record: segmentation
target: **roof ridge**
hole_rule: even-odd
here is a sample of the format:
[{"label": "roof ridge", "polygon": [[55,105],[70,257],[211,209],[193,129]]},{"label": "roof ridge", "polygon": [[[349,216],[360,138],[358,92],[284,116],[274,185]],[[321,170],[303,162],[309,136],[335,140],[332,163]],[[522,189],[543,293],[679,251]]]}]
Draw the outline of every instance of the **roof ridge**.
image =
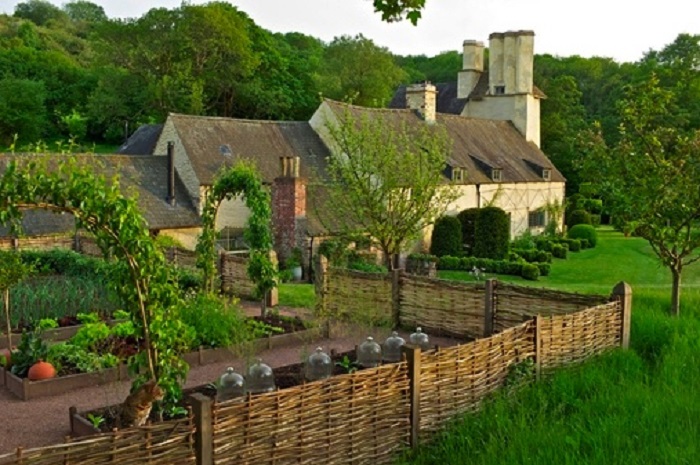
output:
[{"label": "roof ridge", "polygon": [[268,123],[271,124],[308,124],[308,121],[302,120],[297,120],[289,121],[253,119],[238,118],[218,116],[202,115],[191,115],[179,113],[174,113],[170,112],[168,116],[198,119],[220,120],[223,121],[240,122],[252,124]]},{"label": "roof ridge", "polygon": [[403,112],[410,113],[414,113],[414,110],[407,108],[389,108],[383,107],[379,108],[373,107],[369,107],[337,101],[332,99],[324,98],[323,101],[332,103],[337,104],[341,106],[367,111],[382,113],[399,113]]}]

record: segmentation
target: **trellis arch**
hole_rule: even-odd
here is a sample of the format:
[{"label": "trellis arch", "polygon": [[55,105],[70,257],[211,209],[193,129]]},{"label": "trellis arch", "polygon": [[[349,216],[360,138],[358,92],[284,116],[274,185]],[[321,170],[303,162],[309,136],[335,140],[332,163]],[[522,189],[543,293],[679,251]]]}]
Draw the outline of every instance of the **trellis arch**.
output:
[{"label": "trellis arch", "polygon": [[133,362],[139,368],[148,370],[148,375],[157,380],[172,400],[180,396],[180,382],[184,382],[188,366],[176,355],[182,348],[178,346],[178,335],[186,332],[180,320],[172,314],[176,309],[178,294],[170,280],[164,257],[151,238],[134,199],[124,197],[119,188],[117,176],[109,184],[103,176],[94,175],[92,168],[72,157],[63,156],[55,168],[47,169],[49,158],[41,156],[22,156],[9,161],[0,181],[0,224],[10,224],[13,233],[20,233],[20,221],[25,209],[41,209],[72,213],[76,219],[76,226],[93,234],[99,247],[105,256],[114,257],[117,261],[114,272],[110,274],[114,285],[146,345],[146,350],[139,353]]},{"label": "trellis arch", "polygon": [[272,249],[271,216],[271,203],[269,191],[264,188],[259,174],[253,163],[241,161],[233,165],[222,169],[217,175],[211,188],[207,193],[202,213],[202,223],[203,229],[196,246],[198,267],[203,270],[205,290],[213,293],[216,256],[215,245],[218,234],[215,226],[217,212],[223,200],[242,195],[251,213],[244,231],[244,237],[250,248],[250,258],[248,268],[248,275],[256,285],[256,291],[262,299],[266,293],[276,285],[276,270],[270,259],[270,253]]}]

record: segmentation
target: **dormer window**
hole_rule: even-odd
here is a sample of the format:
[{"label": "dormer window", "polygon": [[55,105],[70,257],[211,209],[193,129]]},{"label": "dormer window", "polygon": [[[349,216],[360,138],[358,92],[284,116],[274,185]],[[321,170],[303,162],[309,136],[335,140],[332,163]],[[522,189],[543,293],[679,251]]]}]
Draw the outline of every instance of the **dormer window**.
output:
[{"label": "dormer window", "polygon": [[462,168],[456,167],[455,166],[452,170],[452,181],[459,183],[464,182],[466,178],[466,170]]},{"label": "dormer window", "polygon": [[551,169],[547,168],[543,168],[542,171],[542,178],[546,181],[550,181],[551,179]]},{"label": "dormer window", "polygon": [[499,86],[494,86],[494,94],[497,95],[505,95],[505,86],[503,85],[497,85]]},{"label": "dormer window", "polygon": [[502,169],[498,168],[493,168],[491,171],[491,175],[492,181],[497,182],[501,182],[502,180]]},{"label": "dormer window", "polygon": [[230,157],[232,156],[232,152],[231,148],[228,144],[224,144],[219,147],[220,154],[223,156]]}]

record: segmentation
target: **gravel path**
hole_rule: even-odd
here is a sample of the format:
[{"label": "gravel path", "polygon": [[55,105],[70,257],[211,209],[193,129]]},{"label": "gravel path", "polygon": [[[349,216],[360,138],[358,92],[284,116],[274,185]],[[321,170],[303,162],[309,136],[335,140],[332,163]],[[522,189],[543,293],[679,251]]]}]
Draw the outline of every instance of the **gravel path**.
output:
[{"label": "gravel path", "polygon": [[[130,381],[123,381],[100,386],[86,388],[60,395],[35,399],[26,402],[18,399],[3,386],[0,387],[0,454],[12,452],[18,447],[31,448],[63,442],[69,433],[69,421],[68,410],[70,406],[76,406],[81,411],[121,403],[129,393]],[[373,335],[378,340],[382,340],[388,336],[386,330],[375,331],[371,334],[364,329],[340,328],[335,330],[333,338],[314,341],[301,341],[291,346],[278,348],[254,354],[273,368],[290,364],[298,363],[317,346],[322,346],[327,351],[334,349],[340,352],[350,350],[367,335]],[[231,359],[224,362],[195,367],[190,370],[185,388],[197,386],[213,382],[231,365],[241,373],[245,369],[246,359],[232,355]],[[453,345],[459,342],[451,339],[431,338],[432,342],[441,346]],[[246,304],[245,308],[250,315],[260,310],[255,304]],[[296,315],[300,313],[293,309],[281,309],[280,314]],[[401,333],[403,337],[408,338],[407,334]]]}]

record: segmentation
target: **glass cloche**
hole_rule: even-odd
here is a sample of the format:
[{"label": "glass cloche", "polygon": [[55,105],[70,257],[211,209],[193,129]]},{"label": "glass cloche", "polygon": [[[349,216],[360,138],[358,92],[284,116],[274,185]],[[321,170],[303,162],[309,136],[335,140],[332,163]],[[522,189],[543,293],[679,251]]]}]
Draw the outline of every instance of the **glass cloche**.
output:
[{"label": "glass cloche", "polygon": [[401,361],[402,357],[402,346],[405,345],[405,341],[402,337],[401,338],[395,330],[386,340],[384,343],[382,351],[382,357],[384,362],[392,363]]},{"label": "glass cloche", "polygon": [[381,365],[382,355],[381,347],[372,337],[368,337],[357,349],[357,360],[358,364],[366,368],[375,367]]},{"label": "glass cloche", "polygon": [[261,359],[256,359],[255,363],[249,367],[246,379],[247,392],[254,394],[270,392],[275,390],[274,374],[270,366],[262,362]]},{"label": "glass cloche", "polygon": [[421,327],[417,327],[415,332],[410,335],[409,340],[411,344],[419,347],[423,350],[427,350],[431,348],[430,345],[429,338],[427,334],[423,333]]},{"label": "glass cloche", "polygon": [[232,367],[228,367],[225,373],[220,377],[217,389],[217,402],[221,402],[245,395],[245,380],[240,374],[236,373]]},{"label": "glass cloche", "polygon": [[325,353],[321,347],[317,347],[314,353],[310,355],[307,359],[305,367],[305,378],[309,381],[314,381],[327,378],[331,376],[333,371],[333,366],[331,358],[328,354]]}]

